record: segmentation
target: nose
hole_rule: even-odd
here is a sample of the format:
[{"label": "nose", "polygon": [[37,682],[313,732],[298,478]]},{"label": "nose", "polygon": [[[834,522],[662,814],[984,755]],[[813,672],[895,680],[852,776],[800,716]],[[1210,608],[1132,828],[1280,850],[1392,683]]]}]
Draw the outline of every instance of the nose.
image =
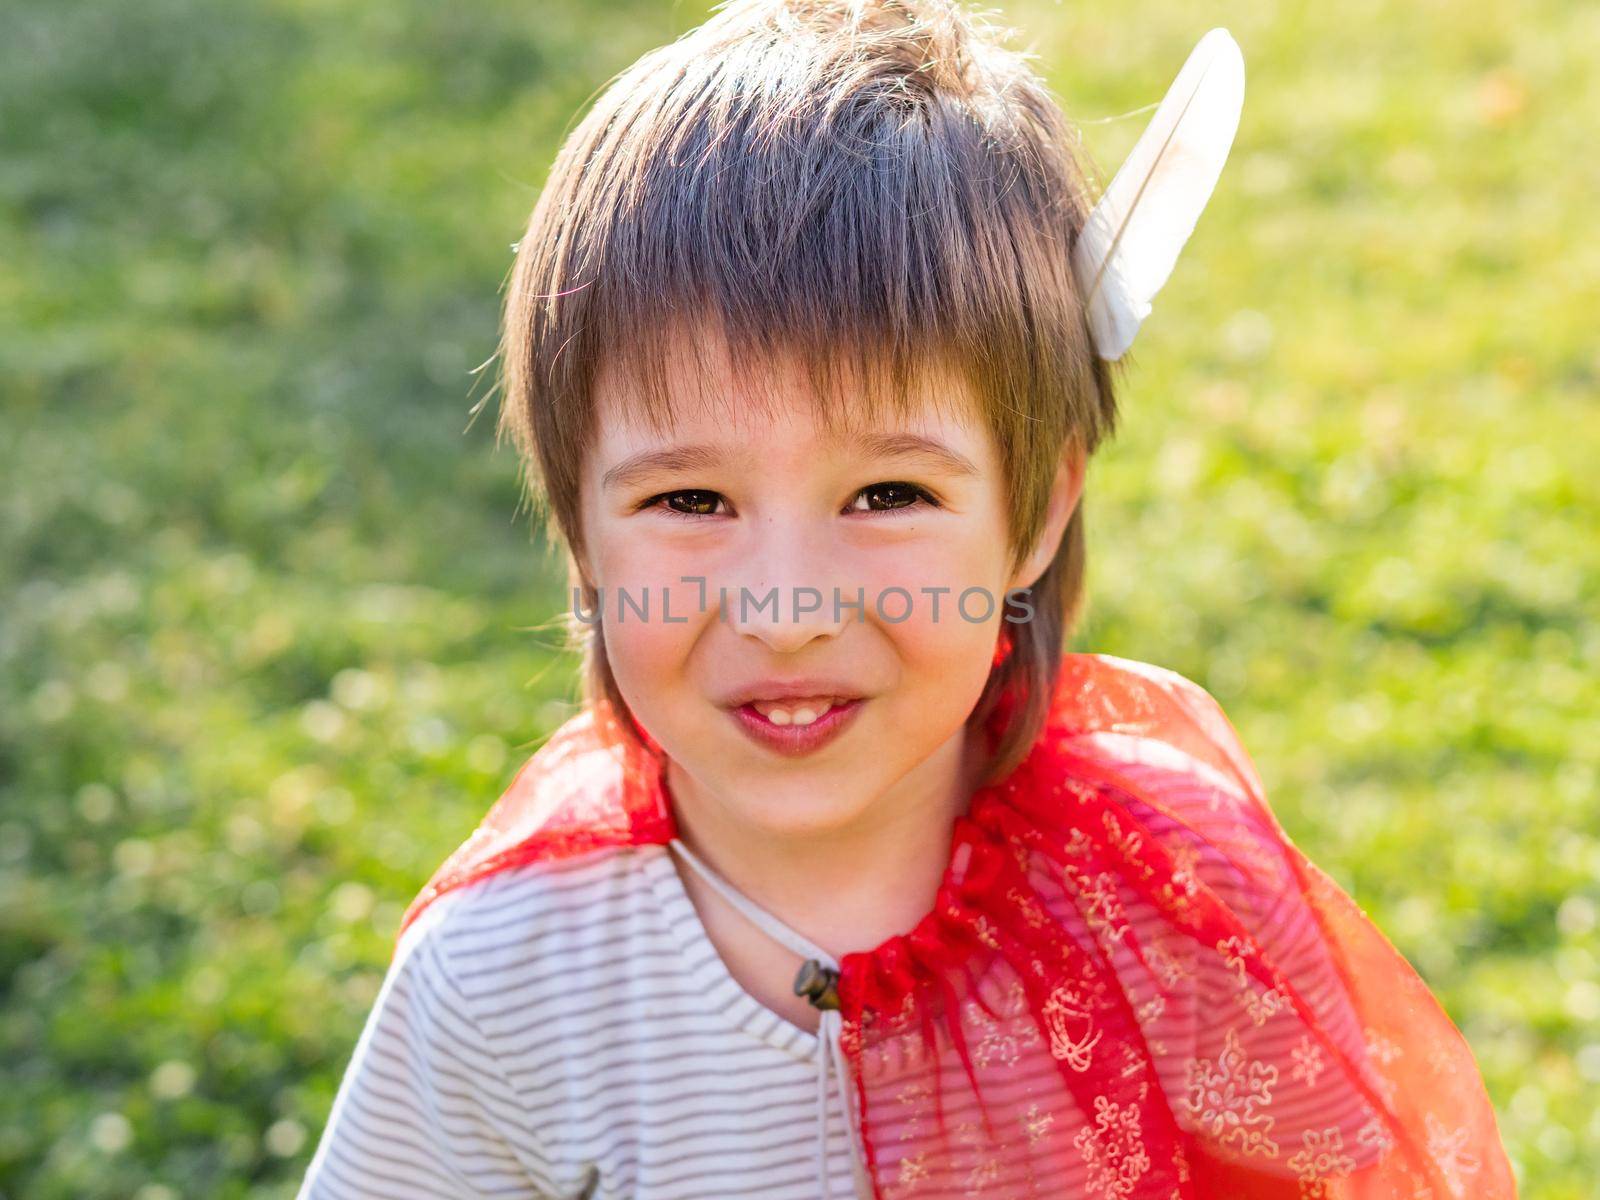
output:
[{"label": "nose", "polygon": [[818,640],[836,637],[852,614],[853,594],[843,591],[838,579],[839,555],[825,536],[799,522],[772,518],[757,527],[746,567],[728,585],[725,603],[727,624],[742,637],[756,638],[776,653],[791,654]]}]

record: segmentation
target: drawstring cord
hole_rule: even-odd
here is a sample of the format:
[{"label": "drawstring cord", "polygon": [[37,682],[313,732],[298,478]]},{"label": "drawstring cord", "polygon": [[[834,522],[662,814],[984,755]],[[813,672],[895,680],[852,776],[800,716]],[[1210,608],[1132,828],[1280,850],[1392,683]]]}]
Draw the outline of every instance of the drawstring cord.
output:
[{"label": "drawstring cord", "polygon": [[[798,994],[807,994],[820,1012],[817,1054],[817,1170],[822,1179],[824,1200],[832,1200],[831,1175],[827,1168],[827,1088],[830,1069],[835,1078],[852,1151],[852,1162],[859,1188],[861,1181],[859,1142],[848,1084],[848,1074],[840,1042],[842,1019],[835,994],[829,1007],[820,1002],[825,971],[836,979],[840,964],[833,956],[752,902],[726,882],[677,837],[668,843],[706,882],[765,933],[794,952],[812,960],[803,965],[795,987]],[[799,978],[810,978],[813,986],[802,992]],[[824,985],[831,989],[831,979]]]}]

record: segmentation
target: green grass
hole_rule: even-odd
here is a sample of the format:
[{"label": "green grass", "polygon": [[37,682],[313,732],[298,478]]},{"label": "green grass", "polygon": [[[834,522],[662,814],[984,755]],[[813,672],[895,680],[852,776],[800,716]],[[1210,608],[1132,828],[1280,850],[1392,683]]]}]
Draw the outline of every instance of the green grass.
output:
[{"label": "green grass", "polygon": [[[333,3],[25,0],[0,46],[0,873],[0,1195],[48,1198],[292,1196],[382,974],[403,905],[570,705],[573,671],[546,627],[563,602],[559,575],[518,516],[515,462],[468,411],[483,394],[509,252],[569,117],[606,77],[703,16],[695,5]],[[1428,980],[1479,1055],[1526,1197],[1580,1200],[1600,1175],[1600,565],[1594,204],[1600,173],[1592,142],[1600,10],[1584,3],[1212,4],[1009,4],[1100,163],[1114,168],[1148,117],[1098,121],[1154,102],[1204,28],[1226,23],[1242,43],[1251,77],[1239,140],[1216,197],[1140,339],[1123,392],[1123,431],[1090,471],[1093,605],[1079,646],[1166,664],[1211,688],[1241,731],[1291,836],[1357,898]]]}]

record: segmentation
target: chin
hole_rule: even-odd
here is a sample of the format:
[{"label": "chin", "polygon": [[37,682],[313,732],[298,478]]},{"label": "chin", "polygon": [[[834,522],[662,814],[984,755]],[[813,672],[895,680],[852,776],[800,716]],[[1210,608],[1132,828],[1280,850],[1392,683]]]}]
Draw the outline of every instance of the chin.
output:
[{"label": "chin", "polygon": [[757,805],[741,800],[738,809],[743,820],[778,837],[811,837],[847,828],[859,820],[870,806],[870,798],[858,795],[842,796],[835,791],[825,798],[815,789],[795,789],[792,793],[787,790],[770,791]]},{"label": "chin", "polygon": [[699,786],[720,799],[742,821],[778,836],[813,836],[848,827],[870,810],[873,800],[889,787],[886,780],[878,787],[859,772],[802,763],[758,762],[738,771],[727,771],[727,759],[721,759],[712,771],[691,771]]}]

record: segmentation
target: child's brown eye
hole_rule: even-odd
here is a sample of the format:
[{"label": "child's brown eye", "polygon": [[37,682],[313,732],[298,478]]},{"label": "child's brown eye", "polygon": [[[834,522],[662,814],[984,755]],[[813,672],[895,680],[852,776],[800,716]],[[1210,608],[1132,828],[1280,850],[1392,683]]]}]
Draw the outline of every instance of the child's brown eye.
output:
[{"label": "child's brown eye", "polygon": [[656,498],[656,503],[664,503],[669,510],[682,515],[697,516],[705,516],[714,515],[721,500],[719,493],[707,490],[693,489],[667,493]]},{"label": "child's brown eye", "polygon": [[871,485],[861,490],[851,507],[852,511],[883,511],[909,507],[921,499],[933,505],[933,499],[924,489],[909,483],[897,481],[889,481]]}]

